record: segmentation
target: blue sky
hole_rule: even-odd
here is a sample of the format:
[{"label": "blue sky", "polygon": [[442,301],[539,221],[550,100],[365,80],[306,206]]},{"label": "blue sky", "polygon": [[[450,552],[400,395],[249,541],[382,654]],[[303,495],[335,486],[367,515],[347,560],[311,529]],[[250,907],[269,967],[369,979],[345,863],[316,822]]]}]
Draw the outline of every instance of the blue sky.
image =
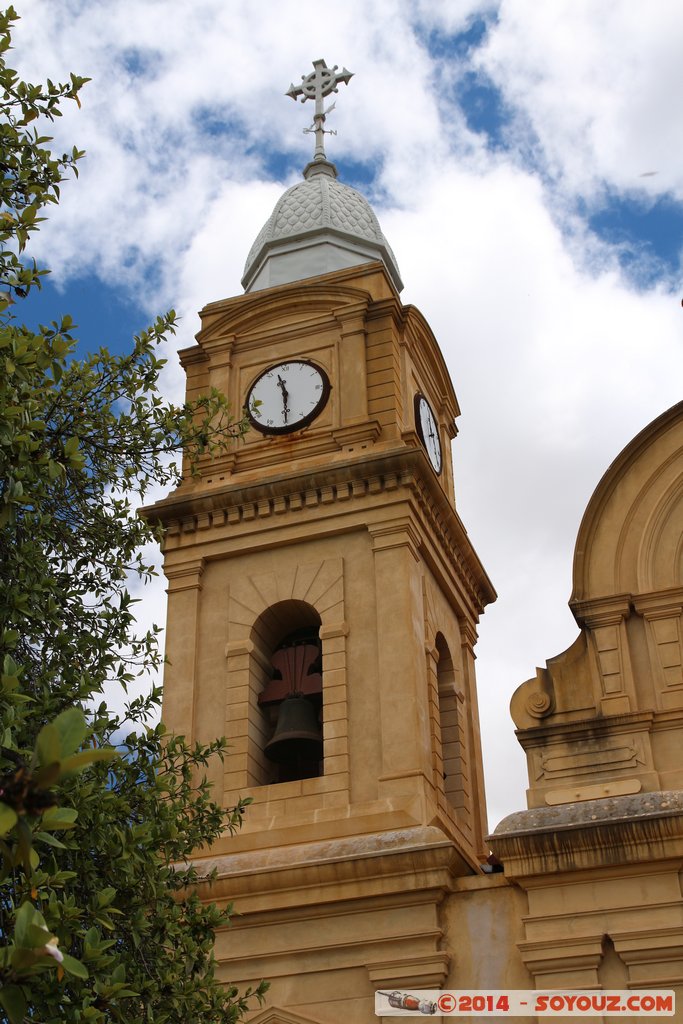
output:
[{"label": "blue sky", "polygon": [[71,332],[78,341],[77,354],[81,355],[95,350],[104,345],[114,352],[125,352],[130,346],[132,337],[147,325],[148,317],[132,296],[128,296],[112,285],[103,282],[95,275],[88,274],[68,280],[63,288],[58,287],[51,276],[44,278],[40,290],[34,289],[27,300],[15,312],[25,324],[37,329],[39,324],[47,324],[68,314],[75,320]]},{"label": "blue sky", "polygon": [[[122,351],[133,333],[170,306],[182,316],[177,346],[190,345],[200,324],[195,312],[207,302],[237,293],[247,250],[284,188],[296,181],[311,152],[310,111],[283,94],[320,56],[355,72],[349,85],[340,87],[327,145],[343,180],[366,193],[396,254],[406,287],[402,299],[422,309],[442,346],[462,409],[454,455],[458,509],[500,596],[482,620],[477,667],[491,825],[524,802],[525,771],[507,708],[514,688],[574,640],[577,630],[568,609],[574,541],[585,505],[604,470],[632,436],[681,396],[682,355],[683,125],[678,102],[683,90],[683,10],[677,0],[531,3],[519,0],[330,0],[321,19],[300,3],[203,0],[176,7],[172,19],[161,0],[53,3],[48,0],[16,0],[22,20],[15,36],[14,63],[26,78],[63,80],[71,70],[93,77],[81,98],[54,127],[57,147],[77,145],[87,151],[78,182],[65,183],[62,202],[36,239],[31,254],[53,270],[40,296],[26,305],[28,320],[72,314],[85,350],[105,344]],[[163,620],[162,587],[144,597],[148,618]],[[182,396],[183,377],[172,357],[166,385],[175,398]]]}]

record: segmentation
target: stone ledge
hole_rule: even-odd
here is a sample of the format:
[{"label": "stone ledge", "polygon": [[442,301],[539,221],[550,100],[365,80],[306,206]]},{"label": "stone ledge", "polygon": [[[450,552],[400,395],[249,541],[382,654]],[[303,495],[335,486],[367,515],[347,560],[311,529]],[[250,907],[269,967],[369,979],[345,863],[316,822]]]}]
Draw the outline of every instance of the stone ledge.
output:
[{"label": "stone ledge", "polygon": [[[267,933],[256,942],[244,930],[239,934],[241,922],[233,921],[230,928],[218,934],[215,954],[218,961],[228,963],[233,971],[243,977],[266,977],[271,981],[297,974],[318,974],[325,970],[333,955],[337,970],[364,968],[368,971],[373,988],[408,986],[428,988],[441,987],[443,975],[450,959],[449,955],[436,949],[443,937],[440,929],[408,929],[388,935],[381,925],[382,910],[375,908],[375,928],[364,935],[347,936],[335,924],[344,917],[332,919],[322,935],[315,926],[310,929],[310,941],[293,940],[291,927],[306,921],[319,923],[305,911],[303,915],[274,917],[267,926],[260,925]],[[278,940],[278,932],[289,931],[285,947]],[[426,947],[427,951],[422,954],[414,952]],[[377,983],[373,981],[372,973],[377,975]],[[408,980],[398,982],[401,975]]]},{"label": "stone ledge", "polygon": [[496,828],[491,839],[510,834],[520,835],[552,830],[575,828],[581,825],[597,825],[635,819],[656,818],[683,814],[683,791],[659,791],[596,799],[588,802],[577,802],[516,812],[503,819]]},{"label": "stone ledge", "polygon": [[328,517],[336,513],[335,504],[362,500],[365,508],[377,505],[385,506],[390,494],[394,504],[412,499],[425,525],[433,534],[477,615],[496,598],[496,593],[472,545],[456,510],[428,465],[427,456],[422,448],[400,446],[369,454],[362,458],[345,458],[325,466],[313,466],[287,473],[281,468],[266,479],[227,483],[215,488],[184,486],[154,505],[141,509],[139,513],[153,523],[163,525],[165,529],[164,548],[167,554],[187,544],[195,545],[200,522],[207,525],[201,540],[208,542],[216,535],[243,530],[245,523],[252,538],[262,524],[265,530],[276,518],[278,528],[291,517],[310,516],[319,524],[323,513]]},{"label": "stone ledge", "polygon": [[413,988],[422,988],[427,989],[440,988],[445,984],[451,960],[450,952],[436,950],[432,953],[366,964],[371,985],[376,989]]},{"label": "stone ledge", "polygon": [[471,871],[454,843],[437,827],[417,826],[344,838],[306,842],[281,848],[264,849],[193,860],[194,865],[201,876],[216,872],[209,891],[212,899],[239,899],[241,914],[270,909],[352,900],[374,896],[412,893],[416,897],[427,890],[440,892],[440,898],[452,888],[456,876]]},{"label": "stone ledge", "polygon": [[505,818],[488,839],[495,854],[502,862],[508,879],[546,874],[553,872],[597,868],[683,858],[683,791],[659,791],[534,809],[514,813]]}]

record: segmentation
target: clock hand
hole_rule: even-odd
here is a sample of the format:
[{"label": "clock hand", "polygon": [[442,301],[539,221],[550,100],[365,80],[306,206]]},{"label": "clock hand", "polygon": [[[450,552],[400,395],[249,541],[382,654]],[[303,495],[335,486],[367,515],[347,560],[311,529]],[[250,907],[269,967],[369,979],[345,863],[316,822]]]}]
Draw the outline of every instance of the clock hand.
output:
[{"label": "clock hand", "polygon": [[288,392],[284,381],[278,373],[277,384],[282,393],[283,403],[283,418],[285,423],[287,423],[288,417]]}]

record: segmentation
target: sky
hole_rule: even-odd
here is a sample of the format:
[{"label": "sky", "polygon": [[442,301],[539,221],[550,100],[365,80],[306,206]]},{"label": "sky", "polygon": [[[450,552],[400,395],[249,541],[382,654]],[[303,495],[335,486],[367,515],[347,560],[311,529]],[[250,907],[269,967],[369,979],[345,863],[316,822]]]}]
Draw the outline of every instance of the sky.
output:
[{"label": "sky", "polygon": [[[248,248],[285,188],[297,181],[311,154],[310,110],[284,95],[321,58],[355,73],[336,98],[326,150],[345,181],[368,197],[397,258],[405,286],[401,298],[422,310],[442,347],[462,411],[453,448],[457,509],[500,597],[482,617],[476,662],[490,827],[525,805],[526,769],[507,708],[515,688],[572,643],[579,631],[568,607],[575,539],[586,504],[607,467],[636,433],[681,398],[683,375],[683,117],[683,7],[678,0],[552,0],[329,0],[324,6],[275,0],[14,0],[19,16],[11,63],[28,80],[66,80],[70,71],[93,78],[53,128],[56,149],[86,149],[78,183],[64,183],[61,203],[32,243],[31,254],[53,271],[48,285],[27,315],[46,321],[70,313],[84,348],[124,348],[134,333],[171,306],[182,316],[176,347],[192,344],[203,304],[238,293]],[[141,604],[143,621],[164,622],[161,579]],[[163,385],[174,399],[182,398],[182,373],[173,359]]]}]

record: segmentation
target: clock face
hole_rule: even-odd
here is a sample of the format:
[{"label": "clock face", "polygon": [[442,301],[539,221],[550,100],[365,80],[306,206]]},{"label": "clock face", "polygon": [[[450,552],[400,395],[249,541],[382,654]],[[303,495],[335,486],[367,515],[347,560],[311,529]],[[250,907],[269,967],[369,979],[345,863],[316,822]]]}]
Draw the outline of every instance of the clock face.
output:
[{"label": "clock face", "polygon": [[245,405],[248,417],[253,427],[265,434],[285,433],[300,429],[307,425],[321,412],[327,401],[330,391],[330,382],[324,370],[310,362],[303,360],[291,360],[276,364],[263,371],[251,386],[247,395]]},{"label": "clock face", "polygon": [[438,426],[436,419],[430,405],[424,396],[416,393],[415,400],[415,416],[418,433],[427,453],[430,462],[436,473],[440,474],[442,467],[442,452]]}]

